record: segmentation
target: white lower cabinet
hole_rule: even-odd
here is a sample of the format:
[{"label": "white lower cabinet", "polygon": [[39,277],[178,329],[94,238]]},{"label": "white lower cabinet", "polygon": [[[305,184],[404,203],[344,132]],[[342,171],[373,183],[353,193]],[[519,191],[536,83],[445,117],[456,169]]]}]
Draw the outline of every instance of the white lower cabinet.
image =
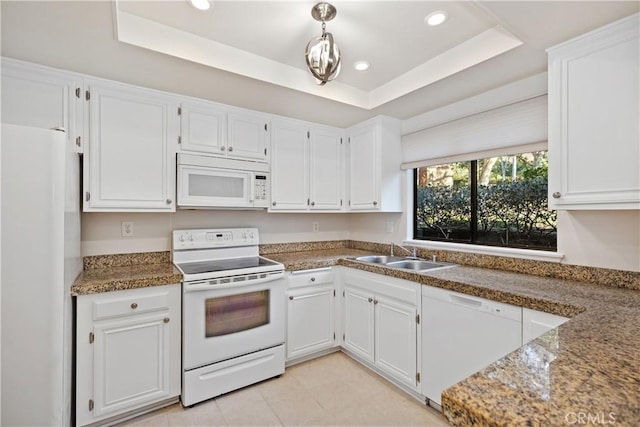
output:
[{"label": "white lower cabinet", "polygon": [[344,269],[342,273],[343,305],[343,348],[367,362],[372,363],[376,369],[412,389],[417,390],[418,380],[418,370],[417,344],[418,340],[417,325],[419,321],[420,284],[358,270]]},{"label": "white lower cabinet", "polygon": [[569,320],[569,318],[544,312],[523,308],[522,317],[522,340],[524,344],[542,335],[548,331],[557,327]]},{"label": "white lower cabinet", "polygon": [[333,272],[330,268],[326,269],[307,270],[289,273],[288,278],[287,305],[288,309],[287,326],[286,360],[289,361],[321,351],[329,349],[336,345],[335,322],[335,290]]},{"label": "white lower cabinet", "polygon": [[180,392],[181,299],[180,284],[77,296],[76,355],[76,424],[80,426],[101,422],[108,422],[178,396]]}]

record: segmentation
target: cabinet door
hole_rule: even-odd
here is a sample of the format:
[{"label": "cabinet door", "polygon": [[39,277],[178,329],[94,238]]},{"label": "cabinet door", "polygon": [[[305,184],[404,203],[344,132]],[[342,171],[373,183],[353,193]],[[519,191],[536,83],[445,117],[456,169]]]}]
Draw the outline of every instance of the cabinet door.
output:
[{"label": "cabinet door", "polygon": [[310,210],[342,210],[342,132],[338,130],[319,128],[312,128],[310,136]]},{"label": "cabinet door", "polygon": [[416,307],[388,298],[377,295],[374,300],[375,312],[375,363],[379,368],[400,381],[414,388],[417,384],[417,353],[416,349],[417,337],[417,311]]},{"label": "cabinet door", "polygon": [[78,152],[82,152],[82,102],[80,97],[84,95],[82,91],[82,79],[72,73],[60,71],[3,58],[2,63],[1,96],[2,123],[13,124],[48,129],[61,128],[66,131],[67,143]]},{"label": "cabinet door", "polygon": [[550,50],[549,81],[549,204],[552,209],[640,209],[640,179],[638,173],[640,166],[640,96],[640,51],[638,15],[626,19],[559,46]]},{"label": "cabinet door", "polygon": [[95,396],[94,417],[101,417],[111,414],[121,413],[126,409],[140,406],[170,396],[169,335],[168,312],[160,312],[152,316],[139,316],[122,321],[102,323],[94,329],[95,336],[94,367]]},{"label": "cabinet door", "polygon": [[372,363],[374,362],[374,317],[373,300],[372,295],[366,293],[360,289],[349,286],[344,283],[343,314],[344,335],[343,344],[346,349],[351,351],[355,354]]},{"label": "cabinet door", "polygon": [[181,138],[180,147],[181,151],[194,152],[209,153],[217,155],[226,155],[227,121],[227,111],[221,107],[214,104],[191,102],[183,102],[181,108]]},{"label": "cabinet door", "polygon": [[380,184],[379,180],[380,176],[380,145],[379,141],[378,128],[376,124],[369,124],[356,129],[349,135],[350,181],[350,201],[349,206],[350,210],[368,210],[379,209],[380,205]]},{"label": "cabinet door", "polygon": [[149,405],[178,396],[180,392],[181,371],[181,289],[180,284],[78,296],[76,308],[76,425],[91,425],[97,421],[110,419],[133,410],[142,410]]},{"label": "cabinet door", "polygon": [[569,320],[568,318],[552,314],[529,309],[523,307],[522,318],[522,338],[524,344],[536,338],[550,330],[559,326]]},{"label": "cabinet door", "polygon": [[332,347],[335,339],[334,326],[334,288],[332,284],[293,291],[288,291],[287,356],[288,360]]},{"label": "cabinet door", "polygon": [[258,113],[246,112],[235,112],[228,112],[228,137],[227,150],[228,156],[263,161],[267,162],[267,153],[269,138],[268,126],[266,117]]},{"label": "cabinet door", "polygon": [[172,97],[152,91],[111,83],[89,81],[88,86],[90,92],[89,111],[89,140],[88,154],[85,158],[85,185],[84,211],[175,211],[175,156],[178,124],[177,105]]},{"label": "cabinet door", "polygon": [[271,204],[270,210],[308,210],[309,201],[308,190],[309,167],[308,163],[309,155],[308,128],[305,124],[294,121],[279,120],[272,123],[272,138],[271,177],[272,181]]}]

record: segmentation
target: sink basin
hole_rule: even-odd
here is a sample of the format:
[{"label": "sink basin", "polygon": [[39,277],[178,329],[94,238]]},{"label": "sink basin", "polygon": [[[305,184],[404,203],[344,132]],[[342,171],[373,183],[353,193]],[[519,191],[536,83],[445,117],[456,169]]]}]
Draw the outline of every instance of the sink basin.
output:
[{"label": "sink basin", "polygon": [[388,264],[388,263],[400,261],[406,259],[403,257],[394,256],[376,255],[369,256],[362,256],[355,258],[358,261],[377,264]]},{"label": "sink basin", "polygon": [[409,260],[406,259],[398,261],[385,263],[388,267],[418,271],[432,270],[437,269],[453,267],[455,266],[455,264],[443,263],[435,263],[430,261],[422,260]]}]

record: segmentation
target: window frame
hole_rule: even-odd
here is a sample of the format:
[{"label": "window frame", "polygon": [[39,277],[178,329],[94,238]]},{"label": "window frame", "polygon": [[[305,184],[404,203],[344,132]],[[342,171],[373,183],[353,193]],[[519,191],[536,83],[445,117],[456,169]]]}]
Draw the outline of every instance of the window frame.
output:
[{"label": "window frame", "polygon": [[[471,205],[470,220],[470,240],[453,239],[423,238],[418,237],[417,205],[418,201],[418,170],[419,166],[412,169],[411,177],[412,193],[413,198],[411,206],[412,210],[411,220],[412,224],[411,228],[412,234],[410,242],[420,244],[423,246],[435,243],[439,246],[442,245],[461,245],[473,248],[489,248],[501,250],[508,250],[538,252],[557,255],[550,257],[559,260],[563,257],[558,251],[558,242],[556,234],[556,243],[555,247],[528,246],[515,244],[499,245],[492,244],[488,242],[477,242],[478,234],[478,161],[486,157],[482,157],[471,160],[457,160],[469,162],[469,171],[470,175],[469,180]],[[439,163],[442,164],[455,163],[456,161]],[[547,151],[546,147],[543,151]]]}]

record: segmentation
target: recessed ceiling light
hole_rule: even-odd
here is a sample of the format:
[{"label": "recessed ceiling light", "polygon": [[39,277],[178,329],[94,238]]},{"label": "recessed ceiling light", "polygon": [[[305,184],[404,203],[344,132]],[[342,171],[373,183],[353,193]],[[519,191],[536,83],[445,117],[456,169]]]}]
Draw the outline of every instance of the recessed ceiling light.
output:
[{"label": "recessed ceiling light", "polygon": [[354,63],[354,68],[358,71],[365,71],[370,68],[370,63],[366,61],[358,61]]},{"label": "recessed ceiling light", "polygon": [[447,12],[443,11],[435,11],[428,15],[425,19],[425,23],[426,23],[431,26],[436,26],[441,24],[446,20],[448,15]]},{"label": "recessed ceiling light", "polygon": [[210,9],[211,5],[210,1],[208,0],[188,0],[191,5],[195,8],[202,11]]}]

